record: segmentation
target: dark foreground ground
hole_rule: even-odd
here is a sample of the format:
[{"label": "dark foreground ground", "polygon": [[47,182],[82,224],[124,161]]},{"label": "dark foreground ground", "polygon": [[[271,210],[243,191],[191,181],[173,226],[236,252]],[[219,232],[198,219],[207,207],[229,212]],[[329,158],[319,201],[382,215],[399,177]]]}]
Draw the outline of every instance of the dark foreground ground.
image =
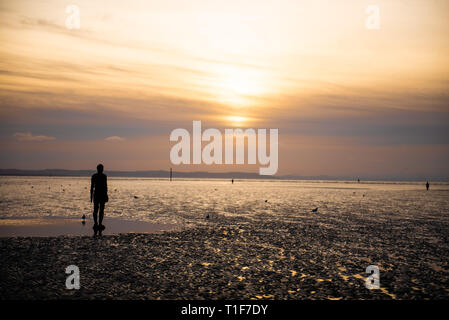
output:
[{"label": "dark foreground ground", "polygon": [[[449,299],[449,234],[447,221],[435,219],[365,219],[360,216],[346,214],[335,219],[318,215],[303,218],[298,222],[226,220],[212,220],[207,225],[183,231],[160,234],[128,234],[104,236],[98,240],[88,237],[9,238],[0,238],[1,265],[0,270],[0,299],[256,299]],[[365,288],[365,268],[370,265],[378,265],[381,289],[369,290]],[[65,268],[70,265],[79,266],[81,289],[67,291]]]}]

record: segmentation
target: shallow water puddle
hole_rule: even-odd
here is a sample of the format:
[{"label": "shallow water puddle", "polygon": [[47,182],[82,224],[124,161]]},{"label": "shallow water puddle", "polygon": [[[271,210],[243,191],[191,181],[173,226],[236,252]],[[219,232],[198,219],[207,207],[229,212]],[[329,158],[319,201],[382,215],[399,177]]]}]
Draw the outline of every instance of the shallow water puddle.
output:
[{"label": "shallow water puddle", "polygon": [[[50,218],[22,218],[0,219],[0,237],[37,237],[60,236],[87,236],[93,235],[93,221],[89,219],[83,224],[81,219],[73,219],[62,217],[58,218],[52,217]],[[123,233],[159,233],[165,231],[177,230],[178,226],[173,224],[163,224],[139,221],[135,221],[104,217],[103,225],[107,228],[103,231],[103,235]]]}]

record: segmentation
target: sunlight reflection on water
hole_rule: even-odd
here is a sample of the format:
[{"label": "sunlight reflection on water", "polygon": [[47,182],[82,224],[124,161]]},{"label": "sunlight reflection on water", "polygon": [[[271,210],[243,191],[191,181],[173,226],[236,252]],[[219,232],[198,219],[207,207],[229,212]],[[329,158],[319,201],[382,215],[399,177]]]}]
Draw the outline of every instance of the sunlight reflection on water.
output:
[{"label": "sunlight reflection on water", "polygon": [[[311,215],[311,209],[318,207],[318,214],[345,212],[362,215],[368,213],[425,215],[429,218],[441,214],[447,214],[449,206],[448,183],[431,184],[431,190],[426,192],[424,183],[370,183],[315,181],[238,180],[232,185],[229,180],[176,180],[171,182],[167,180],[144,178],[110,178],[108,179],[109,197],[105,212],[106,216],[126,219],[159,223],[180,224],[184,226],[191,226],[206,223],[205,215],[210,215],[211,219],[224,219],[232,217],[243,217],[249,221],[264,219],[280,219],[284,221],[296,221],[307,215]],[[89,200],[90,177],[0,177],[0,218],[35,217],[65,217],[78,218],[85,214],[91,216],[91,204]]]}]

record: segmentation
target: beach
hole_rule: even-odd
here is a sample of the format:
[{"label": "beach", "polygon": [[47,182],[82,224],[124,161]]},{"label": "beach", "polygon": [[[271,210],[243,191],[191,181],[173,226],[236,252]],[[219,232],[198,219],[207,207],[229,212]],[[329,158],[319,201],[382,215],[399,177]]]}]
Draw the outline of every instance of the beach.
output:
[{"label": "beach", "polygon": [[[1,0],[0,105],[0,299],[15,312],[25,310],[38,314],[97,316],[77,300],[114,300],[94,307],[100,316],[119,308],[127,318],[136,313],[151,317],[171,319],[226,318],[289,319],[308,315],[303,305],[313,305],[311,317],[319,317],[329,304],[340,306],[343,316],[385,315],[384,305],[421,306],[429,299],[434,310],[435,300],[449,301],[449,0],[418,1],[304,0],[225,1],[215,0],[133,0],[121,1]],[[145,300],[143,313],[115,300]],[[63,313],[56,312],[54,300],[70,300],[67,305]]]},{"label": "beach", "polygon": [[[257,299],[449,299],[449,216],[447,210],[437,214],[415,210],[397,212],[377,211],[354,212],[343,209],[335,211],[291,213],[286,217],[261,216],[257,219],[247,217],[243,214],[226,215],[214,214],[200,224],[180,230],[160,233],[134,233],[105,235],[99,239],[89,236],[28,237],[0,237],[1,267],[0,299]],[[80,272],[80,290],[68,290],[65,286],[66,277],[65,268],[70,265],[78,265]],[[380,289],[369,290],[365,287],[366,269],[370,265],[377,265],[380,271]],[[441,196],[447,194],[443,189]]]}]

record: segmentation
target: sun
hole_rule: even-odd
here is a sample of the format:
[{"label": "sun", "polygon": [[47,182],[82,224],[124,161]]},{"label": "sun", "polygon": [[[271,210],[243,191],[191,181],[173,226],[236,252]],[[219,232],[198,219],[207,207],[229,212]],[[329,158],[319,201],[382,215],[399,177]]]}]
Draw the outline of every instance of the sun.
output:
[{"label": "sun", "polygon": [[236,127],[242,127],[248,125],[248,123],[252,121],[253,119],[243,116],[225,116],[224,118],[226,122],[228,122],[231,126]]},{"label": "sun", "polygon": [[228,120],[233,122],[234,123],[240,123],[244,122],[248,120],[248,118],[240,116],[228,116],[227,118]]}]

